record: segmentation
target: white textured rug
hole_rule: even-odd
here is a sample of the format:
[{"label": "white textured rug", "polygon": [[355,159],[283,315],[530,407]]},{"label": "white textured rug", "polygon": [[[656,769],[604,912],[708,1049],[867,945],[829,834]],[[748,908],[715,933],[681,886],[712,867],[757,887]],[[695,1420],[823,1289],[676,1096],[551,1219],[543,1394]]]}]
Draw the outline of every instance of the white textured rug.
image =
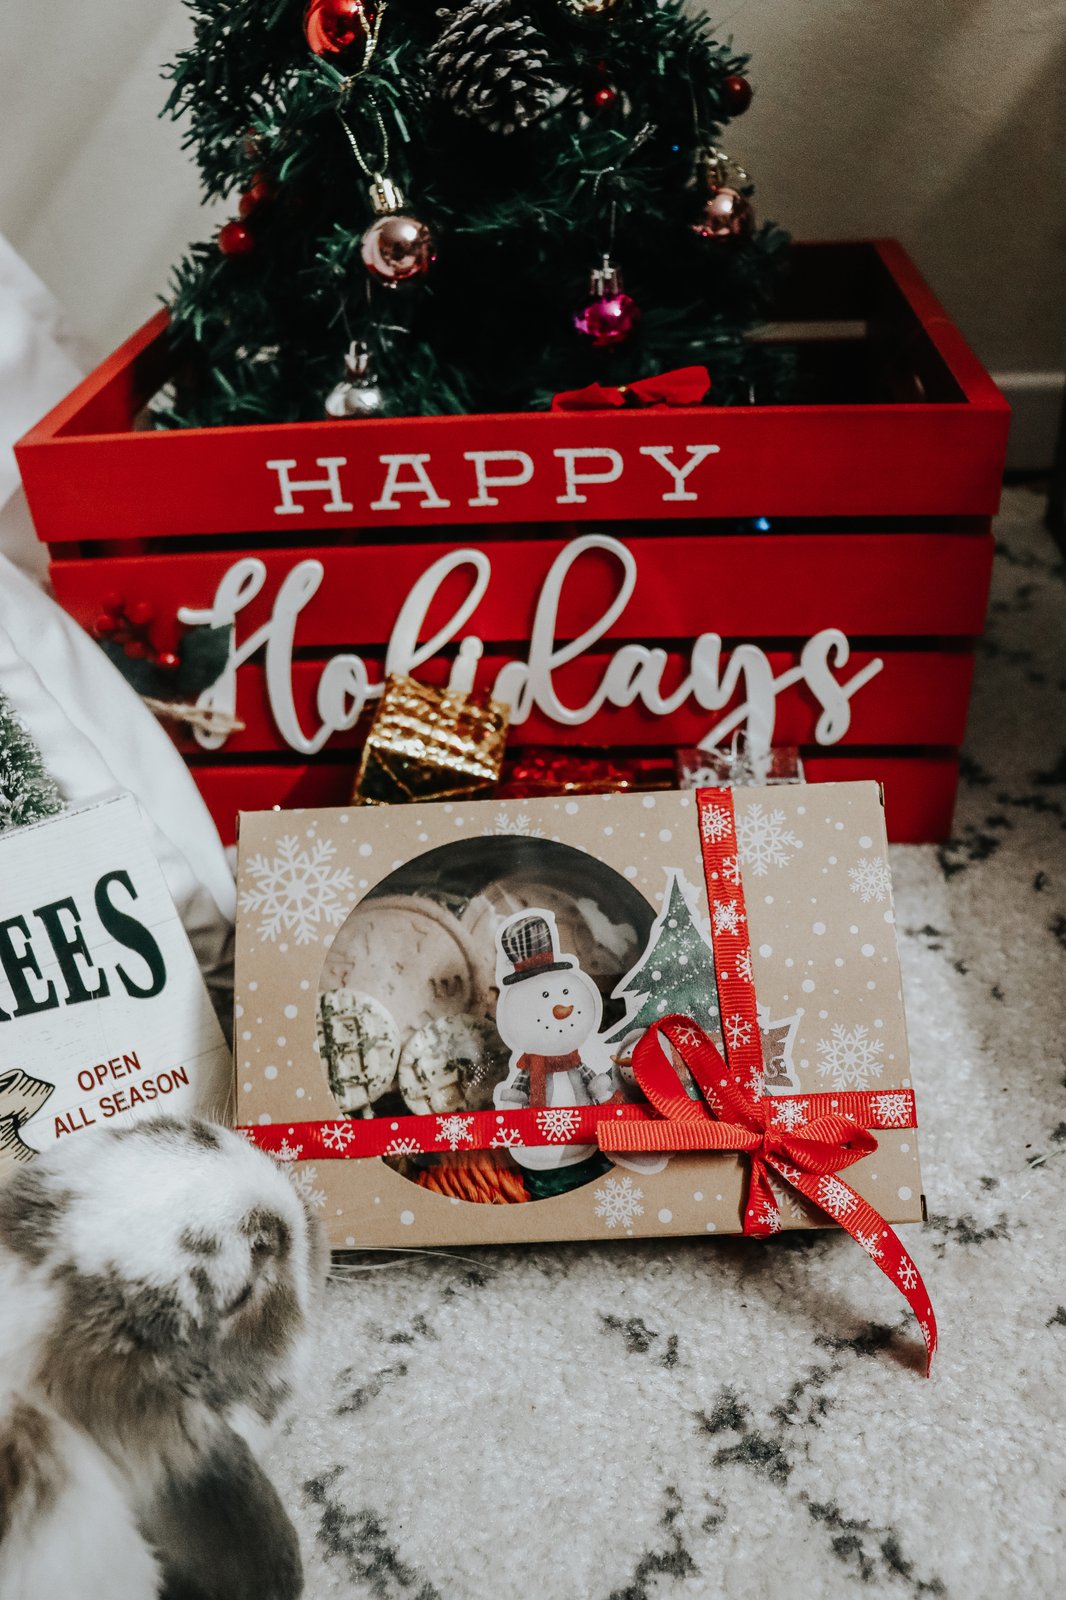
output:
[{"label": "white textured rug", "polygon": [[893,863],[930,1225],[903,1231],[932,1291],[942,1342],[932,1380],[918,1376],[919,1337],[897,1294],[844,1235],[565,1246],[413,1260],[330,1286],[313,1385],[272,1466],[302,1535],[309,1595],[399,1600],[670,1600],[675,1597],[949,1596],[958,1600],[1061,1594],[1066,1574],[1063,1501],[1066,1454],[1066,1079],[1066,576],[1031,493],[1006,495],[988,636],[981,650],[955,838],[947,847],[896,847]]}]

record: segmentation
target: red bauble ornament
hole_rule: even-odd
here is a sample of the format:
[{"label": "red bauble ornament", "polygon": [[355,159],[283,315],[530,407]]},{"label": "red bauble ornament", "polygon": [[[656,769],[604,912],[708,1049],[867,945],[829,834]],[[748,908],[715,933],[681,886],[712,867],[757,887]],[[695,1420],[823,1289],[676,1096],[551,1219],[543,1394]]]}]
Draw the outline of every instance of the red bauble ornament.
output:
[{"label": "red bauble ornament", "polygon": [[164,651],[159,654],[157,658],[156,665],[163,670],[168,672],[177,670],[180,665],[180,659],[173,651]]},{"label": "red bauble ornament", "polygon": [[594,68],[587,78],[582,91],[582,103],[586,114],[591,115],[608,109],[619,100],[619,91],[609,80],[606,62],[601,60],[597,62]]},{"label": "red bauble ornament", "polygon": [[738,74],[730,74],[723,82],[723,99],[726,111],[731,116],[741,115],[750,106],[753,94],[752,86],[746,78]]},{"label": "red bauble ornament", "polygon": [[128,607],[127,614],[130,622],[138,627],[145,627],[156,619],[156,610],[149,601],[137,601]]},{"label": "red bauble ornament", "polygon": [[376,37],[379,20],[376,0],[310,0],[304,15],[304,34],[311,52],[347,72],[357,71],[366,63],[369,42]]},{"label": "red bauble ornament", "polygon": [[220,229],[217,238],[217,244],[221,253],[226,256],[242,256],[250,254],[255,248],[255,240],[251,230],[239,221],[231,220]]}]

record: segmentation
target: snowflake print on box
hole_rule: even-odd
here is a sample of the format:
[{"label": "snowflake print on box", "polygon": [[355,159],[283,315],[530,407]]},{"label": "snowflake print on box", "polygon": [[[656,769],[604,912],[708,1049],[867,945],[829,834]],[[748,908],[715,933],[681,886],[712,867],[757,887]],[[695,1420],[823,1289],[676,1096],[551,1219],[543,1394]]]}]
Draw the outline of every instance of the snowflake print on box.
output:
[{"label": "snowflake print on box", "polygon": [[271,859],[259,852],[250,858],[245,869],[250,886],[241,889],[239,901],[241,911],[258,914],[257,934],[262,941],[274,942],[290,934],[299,946],[313,942],[320,938],[320,923],[333,928],[343,923],[354,888],[351,868],[332,866],[338,847],[331,841],[317,838],[304,848],[296,836],[287,834],[278,841],[276,855]]},{"label": "snowflake print on box", "polygon": [[544,838],[544,829],[532,826],[528,813],[522,812],[512,815],[502,810],[495,815],[492,825],[485,831],[489,836],[523,838]]},{"label": "snowflake print on box", "polygon": [[891,878],[887,863],[883,859],[863,857],[853,866],[848,869],[851,891],[859,896],[863,903],[882,902],[890,897],[891,891]]},{"label": "snowflake print on box", "polygon": [[610,1230],[620,1226],[628,1233],[632,1233],[635,1220],[644,1214],[642,1190],[634,1185],[630,1177],[608,1177],[603,1184],[592,1190],[595,1203],[594,1214],[604,1220],[605,1227]]},{"label": "snowflake print on box", "polygon": [[736,817],[736,829],[739,858],[743,865],[751,868],[756,876],[766,876],[771,866],[784,868],[792,859],[794,852],[802,847],[802,842],[794,832],[785,826],[785,813],[782,809],[767,810],[761,802],[749,802],[742,812],[738,806]]},{"label": "snowflake print on box", "polygon": [[838,1089],[866,1089],[871,1079],[880,1077],[883,1067],[881,1058],[884,1048],[882,1040],[869,1038],[869,1029],[861,1023],[849,1029],[839,1023],[833,1025],[830,1038],[818,1041],[816,1048],[819,1056],[818,1071],[821,1076],[829,1078],[832,1087]]},{"label": "snowflake print on box", "polygon": [[317,1168],[312,1165],[289,1169],[289,1176],[293,1186],[307,1204],[319,1210],[324,1209],[326,1204],[326,1192],[317,1186],[318,1176]]}]

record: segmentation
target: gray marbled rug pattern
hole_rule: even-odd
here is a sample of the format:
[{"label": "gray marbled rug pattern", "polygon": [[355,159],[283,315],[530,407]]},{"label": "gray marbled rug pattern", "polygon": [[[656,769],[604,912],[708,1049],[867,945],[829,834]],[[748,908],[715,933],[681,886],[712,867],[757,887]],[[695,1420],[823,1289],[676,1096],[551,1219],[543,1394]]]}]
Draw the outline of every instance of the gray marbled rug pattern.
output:
[{"label": "gray marbled rug pattern", "polygon": [[672,1600],[676,1597],[942,1596],[962,1600],[1060,1593],[1066,1573],[1063,1496],[1066,1485],[1066,1060],[1066,572],[1040,521],[1040,499],[1019,489],[1004,497],[988,637],[982,642],[954,839],[943,847],[895,847],[893,868],[930,1224],[902,1231],[931,1288],[942,1340],[933,1380],[918,1377],[918,1335],[894,1292],[842,1235],[559,1246],[407,1260],[330,1285],[312,1382],[270,1465],[302,1535],[309,1595],[382,1600]]}]

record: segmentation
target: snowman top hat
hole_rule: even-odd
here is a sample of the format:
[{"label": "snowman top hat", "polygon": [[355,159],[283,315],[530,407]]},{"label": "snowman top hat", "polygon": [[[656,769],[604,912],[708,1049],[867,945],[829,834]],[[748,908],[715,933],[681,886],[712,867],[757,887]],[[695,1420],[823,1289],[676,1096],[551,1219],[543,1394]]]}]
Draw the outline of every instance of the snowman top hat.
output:
[{"label": "snowman top hat", "polygon": [[502,978],[503,985],[510,985],[551,972],[575,969],[576,963],[573,959],[560,957],[555,942],[555,929],[544,914],[534,912],[517,918],[501,930],[499,937],[504,955],[515,970]]}]

